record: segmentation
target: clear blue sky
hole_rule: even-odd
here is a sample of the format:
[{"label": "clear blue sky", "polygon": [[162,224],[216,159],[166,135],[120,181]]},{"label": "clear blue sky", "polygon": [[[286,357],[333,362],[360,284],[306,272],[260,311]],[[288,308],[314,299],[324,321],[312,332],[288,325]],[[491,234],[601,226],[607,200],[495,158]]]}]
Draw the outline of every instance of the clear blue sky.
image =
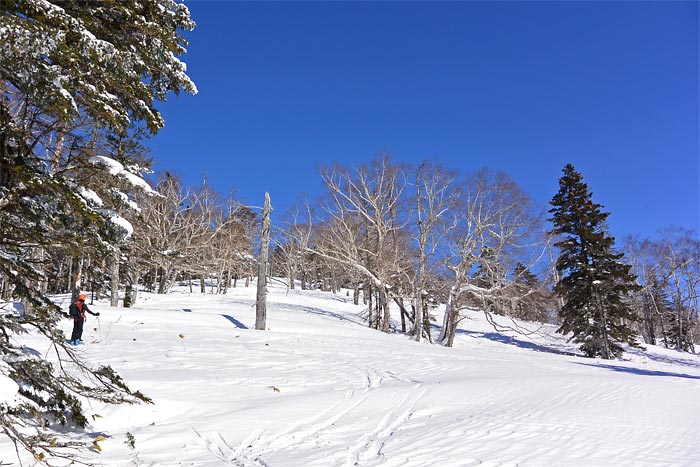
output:
[{"label": "clear blue sky", "polygon": [[653,237],[658,229],[671,225],[700,229],[699,2],[454,2],[438,3],[361,2],[333,3],[188,1],[197,28],[187,35],[190,47],[184,60],[200,94],[175,98],[160,106],[167,127],[150,142],[157,170],[169,170],[184,176],[185,184],[198,185],[205,170],[208,182],[225,195],[232,186],[244,202],[259,206],[268,190],[277,216],[286,210],[302,192],[314,198],[322,192],[317,166],[337,161],[348,165],[365,162],[384,149],[397,161],[416,163],[429,157],[463,173],[485,166],[507,172],[544,206],[557,191],[562,168],[569,161],[582,173],[596,201],[612,213],[609,220],[612,233],[619,238],[630,233]]}]

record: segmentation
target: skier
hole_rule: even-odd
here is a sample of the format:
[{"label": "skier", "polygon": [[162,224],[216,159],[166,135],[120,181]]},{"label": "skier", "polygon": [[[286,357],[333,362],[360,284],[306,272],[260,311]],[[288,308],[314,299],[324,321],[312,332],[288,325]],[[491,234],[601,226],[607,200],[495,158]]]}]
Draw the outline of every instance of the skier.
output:
[{"label": "skier", "polygon": [[81,339],[83,330],[83,325],[86,318],[86,312],[94,316],[99,316],[100,312],[93,313],[84,302],[86,298],[86,293],[80,293],[78,300],[70,305],[69,310],[69,315],[74,321],[74,325],[71,338],[69,344],[73,345],[84,344]]}]

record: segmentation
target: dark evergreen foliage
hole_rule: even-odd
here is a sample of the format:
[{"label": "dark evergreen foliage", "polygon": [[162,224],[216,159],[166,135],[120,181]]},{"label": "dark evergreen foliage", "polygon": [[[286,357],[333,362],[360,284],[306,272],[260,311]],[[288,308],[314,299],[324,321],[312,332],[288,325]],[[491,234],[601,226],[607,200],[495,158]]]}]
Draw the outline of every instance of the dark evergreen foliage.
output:
[{"label": "dark evergreen foliage", "polygon": [[661,333],[665,340],[666,334],[663,319],[670,310],[670,304],[668,299],[668,295],[664,288],[664,284],[656,277],[652,275],[650,283],[648,285],[642,301],[644,320],[644,331],[649,343],[656,344],[658,336],[657,329],[657,322],[661,327]]},{"label": "dark evergreen foliage", "polygon": [[514,312],[514,316],[521,319],[532,321],[547,322],[548,318],[548,311],[550,304],[552,294],[543,287],[538,277],[526,268],[522,263],[518,262],[514,269],[514,280],[515,296],[517,303]]},{"label": "dark evergreen foliage", "polygon": [[637,346],[636,337],[628,324],[638,319],[626,301],[630,293],[638,288],[630,271],[631,267],[620,262],[623,255],[613,251],[614,238],[607,233],[606,220],[609,214],[602,211],[602,206],[592,201],[592,195],[582,177],[570,163],[563,170],[564,174],[559,181],[560,189],[550,202],[553,207],[550,211],[554,227],[550,233],[559,239],[555,245],[561,250],[555,266],[563,278],[555,287],[555,291],[565,302],[560,311],[561,325],[558,331],[565,334],[572,333],[572,340],[581,344],[580,348],[586,356],[609,359],[621,356],[623,352],[622,343]]},{"label": "dark evergreen foliage", "polygon": [[671,303],[663,317],[664,323],[664,341],[667,347],[682,351],[695,353],[692,331],[693,322],[689,319],[692,315],[679,300],[674,299]]},{"label": "dark evergreen foliage", "polygon": [[[0,430],[14,442],[20,451],[28,451],[39,461],[72,456],[63,448],[80,446],[51,429],[57,423],[84,427],[88,421],[79,401],[78,395],[113,403],[149,401],[144,395],[130,390],[115,371],[108,367],[88,368],[68,345],[57,323],[63,314],[45,293],[53,273],[51,263],[56,257],[103,257],[116,250],[118,239],[125,237],[117,225],[109,222],[126,200],[128,177],[120,180],[90,158],[104,155],[123,164],[126,172],[138,177],[148,163],[140,154],[137,125],[143,125],[155,134],[164,124],[154,105],[170,92],[197,92],[176,55],[183,53],[186,43],[178,30],[193,28],[186,6],[173,0],[146,0],[138,1],[13,0],[0,2],[0,285],[0,304],[22,302],[24,312],[16,314],[3,311],[0,320],[0,377],[13,379],[21,389],[14,404],[0,404]],[[51,341],[58,364],[48,363],[40,354],[22,344],[22,333],[35,333]],[[92,275],[99,278],[103,271],[93,265]]]}]

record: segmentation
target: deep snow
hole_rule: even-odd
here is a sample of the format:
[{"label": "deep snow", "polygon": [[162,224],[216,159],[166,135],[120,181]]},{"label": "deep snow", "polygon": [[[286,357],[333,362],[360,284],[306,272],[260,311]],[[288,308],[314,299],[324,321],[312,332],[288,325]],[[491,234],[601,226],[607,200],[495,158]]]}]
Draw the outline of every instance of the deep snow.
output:
[{"label": "deep snow", "polygon": [[[631,350],[622,360],[608,361],[584,358],[548,325],[530,336],[497,332],[475,311],[462,323],[454,348],[411,341],[407,336],[370,330],[360,318],[364,307],[353,305],[349,296],[317,291],[288,290],[276,282],[269,285],[267,331],[255,331],[255,286],[232,288],[227,295],[191,293],[184,287],[165,297],[142,293],[139,305],[134,309],[111,308],[103,301],[90,308],[101,313],[99,320],[89,316],[83,340],[91,343],[78,348],[89,361],[112,365],[132,387],[153,398],[154,405],[116,406],[86,403],[86,412],[99,415],[84,432],[75,431],[72,436],[82,436],[88,446],[97,435],[105,435],[101,453],[92,448],[82,459],[100,466],[242,466],[246,467],[329,466],[700,466],[700,357],[650,346],[647,353]],[[0,437],[0,461],[17,463],[12,445]],[[69,335],[71,323],[66,319],[63,330]]]}]

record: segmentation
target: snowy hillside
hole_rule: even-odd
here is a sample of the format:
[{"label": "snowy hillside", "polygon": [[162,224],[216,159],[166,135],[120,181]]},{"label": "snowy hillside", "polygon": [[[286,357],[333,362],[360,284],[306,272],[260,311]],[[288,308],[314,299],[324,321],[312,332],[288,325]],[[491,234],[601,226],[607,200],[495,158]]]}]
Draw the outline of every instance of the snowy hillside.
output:
[{"label": "snowy hillside", "polygon": [[[291,291],[272,283],[268,297],[268,331],[253,331],[255,287],[231,289],[228,295],[190,294],[186,288],[167,296],[143,294],[137,309],[111,308],[102,302],[91,307],[102,314],[98,320],[89,316],[83,340],[90,343],[79,348],[90,361],[113,365],[132,387],[153,398],[154,405],[114,406],[86,403],[86,413],[97,415],[86,433],[75,432],[89,444],[100,434],[107,438],[83,460],[102,466],[294,467],[325,466],[700,466],[700,358],[653,347],[646,353],[626,353],[624,361],[591,360],[573,355],[574,349],[548,327],[529,337],[497,333],[476,313],[463,323],[454,348],[415,342],[400,334],[387,335],[367,328],[358,316],[363,308],[352,304],[350,297],[314,291]],[[0,461],[17,466],[14,448],[0,437]],[[62,325],[68,334],[71,323],[67,319]]]}]

